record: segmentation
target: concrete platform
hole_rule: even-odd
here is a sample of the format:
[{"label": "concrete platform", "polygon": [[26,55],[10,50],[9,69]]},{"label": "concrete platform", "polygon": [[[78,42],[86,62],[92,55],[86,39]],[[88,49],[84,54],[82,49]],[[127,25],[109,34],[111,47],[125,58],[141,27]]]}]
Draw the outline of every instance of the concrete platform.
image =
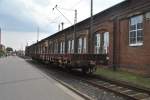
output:
[{"label": "concrete platform", "polygon": [[0,59],[0,100],[84,100],[84,99],[74,93],[51,78],[48,78],[48,79],[43,75],[36,69],[31,65],[24,60],[15,56],[11,56],[9,57]]}]

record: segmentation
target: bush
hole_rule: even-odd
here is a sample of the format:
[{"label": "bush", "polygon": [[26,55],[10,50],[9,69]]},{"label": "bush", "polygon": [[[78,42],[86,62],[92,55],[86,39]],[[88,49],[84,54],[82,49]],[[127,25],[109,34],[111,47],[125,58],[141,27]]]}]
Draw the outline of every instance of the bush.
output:
[{"label": "bush", "polygon": [[5,54],[5,52],[1,50],[0,51],[0,57],[4,56]]}]

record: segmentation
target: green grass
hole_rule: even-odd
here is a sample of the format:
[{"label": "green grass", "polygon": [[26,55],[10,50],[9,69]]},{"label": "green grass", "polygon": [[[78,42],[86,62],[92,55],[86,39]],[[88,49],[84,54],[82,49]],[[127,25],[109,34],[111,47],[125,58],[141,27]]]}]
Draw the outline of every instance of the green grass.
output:
[{"label": "green grass", "polygon": [[136,84],[143,87],[150,88],[150,77],[148,78],[135,74],[120,70],[114,71],[112,69],[104,68],[97,68],[97,72],[96,70],[95,74],[110,78],[112,78],[118,80],[129,82],[135,84]]}]

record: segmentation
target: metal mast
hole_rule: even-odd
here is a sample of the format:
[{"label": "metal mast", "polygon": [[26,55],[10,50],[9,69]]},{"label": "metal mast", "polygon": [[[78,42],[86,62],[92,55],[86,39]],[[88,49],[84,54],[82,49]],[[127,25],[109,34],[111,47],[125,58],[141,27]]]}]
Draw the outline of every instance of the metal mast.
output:
[{"label": "metal mast", "polygon": [[0,45],[1,43],[1,27],[0,29]]},{"label": "metal mast", "polygon": [[93,0],[91,0],[91,18],[93,15]]},{"label": "metal mast", "polygon": [[37,28],[37,43],[39,40],[39,25]]},{"label": "metal mast", "polygon": [[91,12],[90,22],[90,26],[89,39],[89,53],[92,53],[93,43],[92,39],[93,37],[93,0],[91,0],[91,7],[90,14]]},{"label": "metal mast", "polygon": [[75,10],[75,14],[74,23],[74,32],[73,36],[74,44],[74,53],[77,53],[76,46],[77,48],[76,42],[77,44],[76,37],[76,29],[77,17],[77,10]]}]

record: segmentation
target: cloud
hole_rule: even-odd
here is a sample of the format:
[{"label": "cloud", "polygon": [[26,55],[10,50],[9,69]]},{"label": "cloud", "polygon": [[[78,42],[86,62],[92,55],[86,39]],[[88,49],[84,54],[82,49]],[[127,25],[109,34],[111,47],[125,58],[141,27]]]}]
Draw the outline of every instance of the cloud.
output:
[{"label": "cloud", "polygon": [[36,3],[35,3],[31,0],[30,1],[22,0],[2,0],[0,4],[0,26],[6,30],[9,31],[32,31],[36,31],[35,29],[38,25],[41,29],[41,31],[45,32],[49,32],[49,29],[45,29],[49,26],[50,26],[48,20],[48,10],[43,10],[48,8],[44,7],[44,3],[43,5]]},{"label": "cloud", "polygon": [[[39,26],[40,28],[41,38],[45,38],[44,37],[52,34],[57,32],[58,30],[58,25],[62,22],[66,23],[64,25],[65,28],[71,25],[56,9],[54,11],[52,10],[56,4],[57,4],[59,8],[58,9],[70,20],[73,25],[74,21],[74,12],[73,10],[77,9],[78,13],[77,18],[78,22],[82,21],[90,16],[90,0],[0,0],[0,27],[2,27],[3,37],[4,44],[11,46],[15,48],[20,48],[19,41],[21,41],[25,46],[27,40],[31,41],[35,41],[37,28]],[[95,14],[119,2],[124,1],[122,0],[104,0],[106,1],[100,0],[93,0],[94,2],[93,11],[94,9],[94,14]],[[20,37],[17,40],[16,37]],[[26,38],[26,37],[30,37],[31,38]],[[66,10],[69,9],[71,10]]]},{"label": "cloud", "polygon": [[[17,50],[21,49],[25,49],[25,47],[27,44],[27,42],[29,46],[30,45],[36,42],[37,40],[37,33],[33,32],[10,32],[2,31],[2,43],[3,43],[7,46],[12,47],[12,48]],[[51,34],[45,33],[41,33],[39,34],[40,36],[39,40],[41,40],[41,39],[46,37],[50,35]]]},{"label": "cloud", "polygon": [[[57,10],[52,10],[57,3],[58,6],[60,11],[70,20],[73,25],[74,21],[74,11],[65,10],[67,9],[71,9],[73,10],[77,9],[78,13],[77,19],[78,17],[78,22],[87,18],[90,16],[90,0],[27,0],[1,0],[0,3],[0,26],[6,30],[9,31],[30,31],[28,32],[36,31],[36,27],[39,26],[42,32],[48,32],[53,33],[57,31],[57,27],[59,23],[63,22],[65,23],[65,27],[67,27],[71,25]],[[99,12],[119,2],[124,0],[105,0],[105,2],[101,0],[94,0],[94,14]],[[62,9],[65,8],[67,8],[66,9]]]},{"label": "cloud", "polygon": [[34,22],[30,20],[22,20],[10,15],[4,14],[0,14],[0,16],[3,18],[0,18],[0,22],[3,24],[1,24],[2,30],[13,31],[22,31],[26,32],[31,31],[29,32],[35,31],[35,27],[36,29],[35,25],[33,25]]}]

